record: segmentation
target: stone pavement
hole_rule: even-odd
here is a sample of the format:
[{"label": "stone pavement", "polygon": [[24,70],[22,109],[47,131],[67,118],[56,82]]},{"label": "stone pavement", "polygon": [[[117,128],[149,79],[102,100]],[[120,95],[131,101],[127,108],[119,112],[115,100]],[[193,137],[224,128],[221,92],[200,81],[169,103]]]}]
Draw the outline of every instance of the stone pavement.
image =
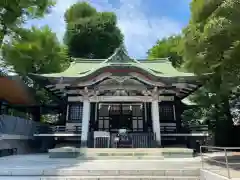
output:
[{"label": "stone pavement", "polygon": [[[227,168],[221,165],[221,166],[214,165],[210,165],[205,163],[204,165],[204,169],[208,170],[222,176],[227,177],[228,177],[228,173]],[[236,170],[232,168],[230,168],[230,177],[233,178],[239,178],[240,180],[240,171],[238,170]]]},{"label": "stone pavement", "polygon": [[[90,160],[86,161],[77,159],[52,159],[48,157],[48,154],[34,154],[32,155],[20,155],[4,157],[0,158],[0,176],[0,180],[22,180],[20,179],[28,180],[32,180],[39,179],[39,177],[25,177],[27,176],[21,177],[1,176],[2,175],[22,175],[27,174],[31,175],[37,174],[41,175],[42,172],[47,173],[51,176],[55,172],[72,175],[80,175],[81,171],[83,173],[88,172],[93,174],[102,172],[102,174],[107,173],[110,175],[114,175],[115,171],[127,173],[131,171],[132,175],[146,174],[147,176],[149,173],[157,175],[179,175],[179,173],[185,173],[186,176],[191,176],[194,171],[201,168],[201,157],[191,158],[173,158],[161,160]],[[205,163],[204,168],[221,175],[227,176],[227,171],[225,167],[221,166],[212,165]],[[240,171],[231,169],[231,176],[235,178],[240,178]]]},{"label": "stone pavement", "polygon": [[[204,168],[210,171],[226,177],[228,176],[228,173],[226,165],[226,161],[224,152],[216,152],[212,153],[204,153]],[[228,152],[228,160],[230,173],[230,177],[235,178],[240,178],[240,158],[239,153],[232,152]]]},{"label": "stone pavement", "polygon": [[32,169],[44,169],[55,168],[53,169],[60,168],[58,169],[65,168],[78,168],[87,170],[94,169],[108,169],[106,170],[113,169],[152,169],[175,169],[181,167],[183,168],[200,167],[201,163],[200,162],[200,158],[174,158],[162,160],[90,160],[86,161],[77,159],[57,158],[49,158],[47,154],[41,154],[35,155],[21,155],[11,156],[0,158],[0,170],[5,169],[19,169],[23,168]]},{"label": "stone pavement", "polygon": [[[177,159],[173,158],[168,160],[93,160],[85,161],[77,159],[50,159],[46,153],[41,155],[21,155],[11,156],[0,158],[0,180],[13,180],[14,178],[20,180],[20,176],[27,180],[34,180],[43,176],[52,176],[56,176],[53,178],[59,178],[63,176],[67,176],[64,178],[72,178],[69,176],[74,176],[79,177],[76,179],[83,179],[80,177],[87,176],[91,176],[91,180],[98,176],[102,179],[121,179],[124,175],[128,179],[140,179],[145,176],[159,178],[159,179],[166,178],[165,176],[171,177],[175,176],[180,180],[181,176],[184,176],[185,179],[190,178],[195,180],[199,175],[200,162],[200,158],[186,158]],[[108,178],[104,178],[103,176],[108,176]],[[129,178],[126,176],[132,176]]]}]

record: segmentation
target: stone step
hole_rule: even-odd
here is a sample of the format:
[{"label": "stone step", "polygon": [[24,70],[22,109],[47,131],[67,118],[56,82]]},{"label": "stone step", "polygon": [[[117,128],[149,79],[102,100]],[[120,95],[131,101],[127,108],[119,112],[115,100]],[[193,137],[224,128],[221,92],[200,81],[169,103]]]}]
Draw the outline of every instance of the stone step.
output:
[{"label": "stone step", "polygon": [[109,157],[112,159],[117,159],[120,157],[126,158],[124,157],[135,159],[139,159],[139,157],[143,157],[143,159],[147,157],[151,157],[148,159],[153,159],[152,156],[159,157],[156,159],[163,159],[164,157],[171,158],[189,158],[193,156],[193,150],[185,148],[132,148],[84,148],[66,147],[63,147],[59,148],[49,149],[49,157],[52,158],[74,158],[78,157],[88,159],[94,158],[98,159],[102,159],[102,157]]},{"label": "stone step", "polygon": [[76,180],[117,180],[117,179],[121,180],[125,179],[130,180],[165,180],[200,180],[200,178],[195,176],[187,176],[183,177],[169,176],[168,177],[164,176],[80,176],[82,177],[74,176],[68,176],[66,177],[42,177],[41,180]]},{"label": "stone step", "polygon": [[193,150],[192,149],[182,148],[88,148],[86,149],[79,149],[76,151],[84,151],[84,153],[94,155],[115,155],[119,154],[124,155],[133,155],[131,156],[138,155],[144,156],[149,155],[153,155],[172,154],[192,154],[193,152]]},{"label": "stone step", "polygon": [[141,176],[139,175],[146,176],[200,176],[200,171],[199,169],[183,170],[158,170],[160,169],[154,170],[91,170],[87,171],[81,170],[68,169],[70,170],[64,169],[62,169],[58,172],[46,171],[45,170],[44,175],[52,176],[50,175],[60,176],[69,175],[74,176],[72,175],[79,176]]},{"label": "stone step", "polygon": [[0,180],[125,180],[123,179],[130,180],[170,180],[200,180],[200,178],[199,177],[191,176],[179,177],[171,176],[165,177],[167,176],[120,176],[122,177],[116,176],[76,176],[69,176],[61,177],[51,176],[47,177],[39,176],[28,176],[10,177],[1,177],[0,175]]},{"label": "stone step", "polygon": [[162,156],[80,156],[76,158],[79,158],[77,159],[86,160],[162,160],[165,158]]},{"label": "stone step", "polygon": [[50,169],[46,170],[30,169],[15,169],[3,171],[2,169],[0,172],[0,177],[3,176],[7,177],[8,176],[14,177],[21,176],[53,176],[57,177],[76,176],[119,176],[117,177],[124,176],[163,176],[186,177],[190,176],[199,177],[200,175],[200,169],[189,169],[175,170],[177,169],[171,170],[172,169],[164,170],[159,169],[151,170],[82,170],[77,168],[75,169],[71,168],[69,169]]}]

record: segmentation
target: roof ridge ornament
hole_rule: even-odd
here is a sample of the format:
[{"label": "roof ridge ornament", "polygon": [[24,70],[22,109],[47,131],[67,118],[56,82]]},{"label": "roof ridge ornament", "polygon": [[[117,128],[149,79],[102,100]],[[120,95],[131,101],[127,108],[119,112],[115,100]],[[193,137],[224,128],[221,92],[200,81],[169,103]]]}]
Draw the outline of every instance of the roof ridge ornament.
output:
[{"label": "roof ridge ornament", "polygon": [[112,55],[102,63],[106,63],[120,64],[124,63],[139,63],[138,61],[134,59],[129,56],[125,47],[122,43],[114,52],[113,55]]}]

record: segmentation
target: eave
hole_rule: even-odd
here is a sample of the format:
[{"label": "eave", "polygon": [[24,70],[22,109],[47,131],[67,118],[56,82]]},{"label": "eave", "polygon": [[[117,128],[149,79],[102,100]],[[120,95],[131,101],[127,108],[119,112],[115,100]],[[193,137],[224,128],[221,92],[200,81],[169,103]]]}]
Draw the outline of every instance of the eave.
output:
[{"label": "eave", "polygon": [[94,79],[99,74],[108,72],[115,76],[125,76],[130,73],[137,73],[144,76],[148,79],[152,81],[160,81],[166,84],[170,82],[185,82],[189,80],[190,81],[196,81],[196,77],[195,75],[181,76],[174,76],[154,73],[153,71],[147,70],[137,66],[127,66],[117,65],[111,66],[113,65],[107,65],[109,66],[104,66],[95,70],[93,70],[80,76],[72,77],[55,77],[42,75],[34,74],[29,74],[29,76],[35,79],[41,80],[46,80],[52,84],[56,84],[60,82],[63,83],[75,84],[78,82],[82,82],[86,81],[90,79]]},{"label": "eave", "polygon": [[17,104],[28,105],[32,105],[36,104],[33,93],[31,92],[29,87],[17,76],[1,76],[0,79],[0,85],[1,83],[0,90],[0,99],[5,101],[9,103],[10,104]]}]

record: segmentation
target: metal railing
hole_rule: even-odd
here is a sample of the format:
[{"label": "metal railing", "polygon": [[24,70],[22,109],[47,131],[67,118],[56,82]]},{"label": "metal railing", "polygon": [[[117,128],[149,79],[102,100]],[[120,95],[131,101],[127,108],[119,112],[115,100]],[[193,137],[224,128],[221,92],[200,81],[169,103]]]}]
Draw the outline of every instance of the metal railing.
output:
[{"label": "metal railing", "polygon": [[[227,177],[229,179],[236,178],[240,178],[240,147],[225,147],[205,146],[201,146],[200,149],[201,158],[202,168],[223,176]],[[219,169],[214,169],[217,168]]]},{"label": "metal railing", "polygon": [[62,126],[50,126],[52,127],[43,128],[41,127],[37,128],[37,132],[38,134],[45,133],[73,133],[80,134],[82,129],[82,126],[74,126],[70,127]]},{"label": "metal railing", "polygon": [[70,127],[62,126],[53,126],[52,129],[53,132],[57,133],[61,132],[70,133],[81,133],[82,127],[80,126],[74,126]]},{"label": "metal railing", "polygon": [[[155,138],[154,133],[129,133],[129,137],[131,138],[132,143],[132,147],[135,148],[151,148],[155,147]],[[110,133],[112,134],[108,137],[98,137],[94,138],[94,147],[97,148],[107,148],[111,147],[112,148],[116,148],[116,144],[114,140],[117,134],[118,133]]]}]

